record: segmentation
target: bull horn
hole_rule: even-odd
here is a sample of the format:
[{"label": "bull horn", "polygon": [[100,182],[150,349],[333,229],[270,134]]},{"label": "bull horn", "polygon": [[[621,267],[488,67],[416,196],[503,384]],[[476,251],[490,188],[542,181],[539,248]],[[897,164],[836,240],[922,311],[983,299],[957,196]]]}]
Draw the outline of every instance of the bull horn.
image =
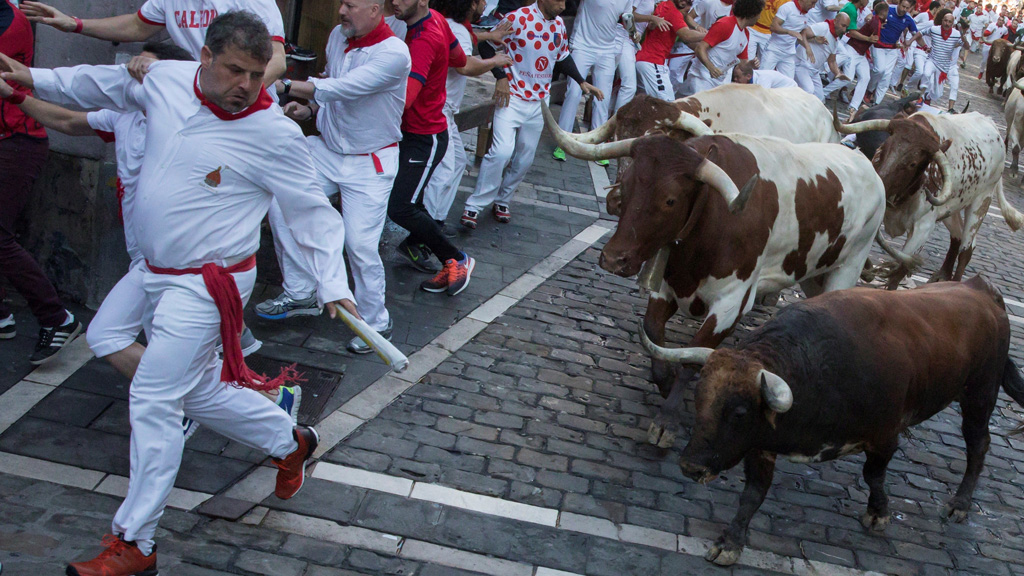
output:
[{"label": "bull horn", "polygon": [[653,343],[647,335],[641,320],[639,327],[639,331],[642,343],[644,347],[651,355],[655,359],[675,363],[698,364],[703,365],[714,351],[710,348],[695,347],[685,348],[666,348]]},{"label": "bull horn", "polygon": [[872,131],[884,131],[888,129],[890,121],[889,119],[872,119],[849,124],[841,124],[836,127],[837,132],[848,134],[857,134]]},{"label": "bull horn", "polygon": [[760,382],[761,391],[765,401],[771,410],[777,413],[783,413],[787,411],[792,407],[793,397],[791,389],[784,379],[770,371],[762,369],[759,373],[758,378]]},{"label": "bull horn", "polygon": [[952,185],[952,168],[948,159],[944,152],[940,150],[933,155],[934,161],[938,164],[943,178],[942,186],[938,194],[933,197],[926,188],[926,196],[929,202],[934,206],[941,206],[950,200],[953,194]]},{"label": "bull horn", "polygon": [[723,196],[729,205],[729,210],[734,214],[742,210],[759,178],[756,174],[745,184],[742,190],[738,188],[726,172],[716,164],[705,158],[698,166],[695,175],[695,179],[706,184]]},{"label": "bull horn", "polygon": [[1024,92],[1024,76],[1013,83],[1014,87],[1023,92]]},{"label": "bull horn", "polygon": [[581,159],[595,161],[629,156],[634,139],[630,139],[608,143],[596,144],[585,143],[579,141],[559,127],[546,103],[542,101],[542,111],[547,128],[554,138],[558,146],[570,155]]},{"label": "bull horn", "polygon": [[586,144],[599,144],[609,141],[614,135],[617,124],[617,118],[613,114],[604,124],[590,131],[583,133],[569,135],[579,142]]},{"label": "bull horn", "polygon": [[705,136],[714,134],[713,130],[698,118],[689,114],[681,111],[679,115],[672,123],[666,121],[662,125],[685,131],[697,136]]}]

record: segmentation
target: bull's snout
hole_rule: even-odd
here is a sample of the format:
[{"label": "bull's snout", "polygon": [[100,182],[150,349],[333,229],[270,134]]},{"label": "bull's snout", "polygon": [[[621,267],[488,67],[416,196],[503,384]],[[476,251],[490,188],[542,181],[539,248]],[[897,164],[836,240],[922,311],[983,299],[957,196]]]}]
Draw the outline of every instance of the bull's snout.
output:
[{"label": "bull's snout", "polygon": [[602,251],[599,258],[599,266],[603,269],[613,274],[623,277],[630,277],[639,273],[642,262],[633,257],[627,252],[610,249],[606,246]]}]

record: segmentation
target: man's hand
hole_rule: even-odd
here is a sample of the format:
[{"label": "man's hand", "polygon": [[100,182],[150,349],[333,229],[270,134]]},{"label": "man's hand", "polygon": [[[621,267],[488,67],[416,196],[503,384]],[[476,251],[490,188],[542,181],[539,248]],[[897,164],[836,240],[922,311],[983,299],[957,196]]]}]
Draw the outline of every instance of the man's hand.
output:
[{"label": "man's hand", "polygon": [[826,37],[822,36],[815,36],[814,41],[818,44],[827,44],[828,40]]},{"label": "man's hand", "polygon": [[816,62],[813,51],[810,47],[809,44],[806,48],[806,55],[809,63],[813,64],[816,63]]},{"label": "man's hand", "polygon": [[485,41],[499,43],[507,36],[512,33],[512,23],[508,20],[504,20],[489,31],[484,31],[477,33],[477,37],[478,41]]},{"label": "man's hand", "polygon": [[834,78],[836,79],[834,80],[843,81],[850,81],[850,78],[848,77],[844,74],[840,74]]},{"label": "man's hand", "polygon": [[0,99],[3,99],[9,97],[15,93],[14,89],[8,84],[0,79]]},{"label": "man's hand", "polygon": [[722,76],[725,73],[717,67],[713,65],[708,69],[711,77],[716,79]]},{"label": "man's hand", "polygon": [[869,42],[873,43],[877,43],[879,39],[879,35],[877,34],[873,34],[873,35],[869,37]]},{"label": "man's hand", "polygon": [[509,82],[507,78],[496,80],[493,99],[494,99],[496,108],[503,108],[508,106],[510,99],[510,93]]},{"label": "man's hand", "polygon": [[497,53],[493,58],[493,67],[509,67],[514,65],[513,59],[508,55],[504,53]]},{"label": "man's hand", "polygon": [[603,92],[589,83],[585,82],[580,86],[583,93],[594,96],[597,100],[602,101],[604,100],[604,96]]},{"label": "man's hand", "polygon": [[142,83],[146,74],[148,73],[150,65],[158,60],[151,58],[138,55],[131,59],[127,65],[127,69],[130,75],[140,83]]},{"label": "man's hand", "polygon": [[48,5],[38,2],[30,1],[26,0],[20,4],[20,8],[27,17],[29,21],[41,23],[55,28],[64,32],[73,32],[77,26],[75,19]]},{"label": "man's hand", "polygon": [[362,318],[357,311],[355,304],[350,299],[342,299],[340,300],[326,303],[325,306],[329,313],[330,318],[335,319],[340,315],[336,307],[340,306],[352,315],[362,320]]},{"label": "man's hand", "polygon": [[27,66],[9,57],[4,54],[0,53],[0,79],[18,84],[29,89],[33,88],[34,84],[30,70]]},{"label": "man's hand", "polygon": [[295,121],[300,122],[308,120],[312,117],[312,108],[294,101],[290,101],[283,107],[283,113],[289,118]]},{"label": "man's hand", "polygon": [[667,31],[671,30],[671,26],[669,22],[665,19],[658,16],[652,16],[653,20],[649,24],[649,26],[652,26],[656,29],[662,31]]}]

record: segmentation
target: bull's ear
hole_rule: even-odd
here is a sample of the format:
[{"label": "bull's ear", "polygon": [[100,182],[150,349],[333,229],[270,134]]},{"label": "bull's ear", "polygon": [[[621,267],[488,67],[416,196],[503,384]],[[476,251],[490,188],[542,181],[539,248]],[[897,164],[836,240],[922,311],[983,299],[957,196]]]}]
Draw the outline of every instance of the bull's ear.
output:
[{"label": "bull's ear", "polygon": [[952,143],[951,139],[947,139],[943,141],[942,141],[940,145],[940,149],[942,152],[946,152],[950,147]]},{"label": "bull's ear", "polygon": [[719,156],[719,150],[717,144],[713,144],[709,147],[704,159],[716,164]]}]

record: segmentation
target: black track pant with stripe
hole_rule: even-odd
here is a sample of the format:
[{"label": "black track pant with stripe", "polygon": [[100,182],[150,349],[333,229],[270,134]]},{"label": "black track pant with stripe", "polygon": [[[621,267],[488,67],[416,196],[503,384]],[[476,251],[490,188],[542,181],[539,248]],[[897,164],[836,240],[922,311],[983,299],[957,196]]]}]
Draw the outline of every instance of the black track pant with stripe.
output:
[{"label": "black track pant with stripe", "polygon": [[403,136],[399,146],[399,166],[389,200],[388,215],[393,222],[410,231],[410,243],[424,243],[439,259],[442,263],[449,259],[461,259],[461,252],[446,239],[439,225],[430,215],[424,206],[423,195],[429,181],[445,154],[448,146],[448,135],[447,131],[432,135],[415,134],[403,131]]}]

